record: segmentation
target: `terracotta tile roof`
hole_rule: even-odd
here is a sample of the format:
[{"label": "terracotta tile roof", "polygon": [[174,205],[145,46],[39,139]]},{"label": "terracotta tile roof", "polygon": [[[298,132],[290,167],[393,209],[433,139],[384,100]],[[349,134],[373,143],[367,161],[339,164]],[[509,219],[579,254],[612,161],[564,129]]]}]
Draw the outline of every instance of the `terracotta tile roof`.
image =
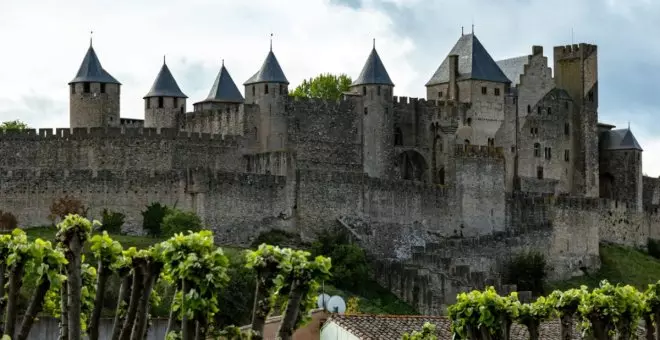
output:
[{"label": "terracotta tile roof", "polygon": [[[420,316],[398,315],[369,315],[365,314],[355,315],[341,315],[333,314],[325,324],[332,322],[347,330],[360,339],[365,340],[400,340],[403,334],[416,330],[421,330],[425,322],[429,322],[436,325],[438,340],[452,340],[450,328],[451,322],[446,316]],[[540,328],[540,339],[560,339],[561,332],[561,328],[559,320],[552,320],[542,324]],[[525,340],[529,339],[527,328],[518,324],[513,324],[511,334],[511,340]],[[573,333],[573,339],[582,339],[576,323]],[[640,328],[638,331],[638,336],[643,339],[644,331]]]}]

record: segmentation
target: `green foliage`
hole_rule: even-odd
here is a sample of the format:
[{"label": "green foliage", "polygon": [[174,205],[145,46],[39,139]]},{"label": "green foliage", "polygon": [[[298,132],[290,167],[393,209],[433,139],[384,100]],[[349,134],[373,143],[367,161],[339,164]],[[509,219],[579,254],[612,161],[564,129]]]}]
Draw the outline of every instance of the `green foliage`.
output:
[{"label": "green foliage", "polygon": [[655,239],[649,238],[647,240],[647,246],[648,254],[652,256],[657,259],[660,259],[660,241]]},{"label": "green foliage", "polygon": [[201,218],[192,212],[186,212],[176,209],[167,209],[167,212],[161,223],[161,230],[162,236],[170,237],[177,233],[192,232],[196,232],[202,230],[202,223]]},{"label": "green foliage", "polygon": [[349,235],[341,229],[336,228],[322,231],[317,235],[317,239],[312,243],[311,252],[316,256],[321,255],[332,258],[332,276],[329,282],[339,288],[352,290],[362,292],[369,289],[370,273],[370,268],[365,251],[357,245],[350,243]]},{"label": "green foliage", "polygon": [[94,235],[90,241],[91,244],[90,249],[96,260],[97,259],[104,267],[114,271],[124,267],[126,259],[123,257],[124,253],[123,247],[119,242],[114,240],[109,236],[107,231],[103,231],[103,233]]},{"label": "green foliage", "polygon": [[83,262],[81,266],[82,281],[81,296],[81,310],[82,312],[80,316],[81,324],[81,329],[85,333],[89,325],[89,318],[94,308],[94,302],[96,291],[96,286],[97,272],[94,266]]},{"label": "green foliage", "polygon": [[327,73],[328,74],[321,74],[308,80],[304,80],[291,94],[292,96],[308,98],[318,98],[330,100],[336,100],[340,99],[343,92],[349,91],[352,80],[350,77],[345,74],[335,75]]},{"label": "green foliage", "polygon": [[104,209],[102,212],[101,224],[99,228],[100,231],[106,231],[111,233],[120,234],[121,232],[121,228],[125,221],[125,215],[121,213],[117,212],[109,211],[108,209]]},{"label": "green foliage", "polygon": [[71,237],[79,237],[82,243],[88,240],[94,225],[101,225],[97,220],[91,221],[79,215],[69,214],[58,224],[58,231],[56,235],[56,239],[63,244],[67,244]]},{"label": "green foliage", "polygon": [[12,121],[6,121],[0,124],[0,130],[6,130],[21,131],[29,128],[27,124],[19,120],[14,120]]},{"label": "green foliage", "polygon": [[630,327],[637,324],[641,318],[645,309],[645,301],[642,294],[635,288],[629,285],[613,285],[606,281],[602,281],[599,287],[583,295],[577,312],[582,316],[582,321],[581,325],[584,333],[590,333],[592,330],[592,323],[594,319],[601,321],[605,326],[610,328],[617,327],[622,324],[627,325],[630,332],[634,331],[636,327]]},{"label": "green foliage", "polygon": [[18,227],[18,221],[16,217],[12,213],[8,212],[4,212],[0,209],[0,230],[12,230]]},{"label": "green foliage", "polygon": [[147,233],[149,235],[154,237],[161,236],[161,225],[168,211],[168,206],[162,205],[158,202],[155,202],[147,206],[146,210],[142,212],[143,220],[143,228]]},{"label": "green foliage", "polygon": [[437,340],[436,326],[426,321],[421,331],[414,331],[410,334],[406,333],[403,335],[402,340]]},{"label": "green foliage", "polygon": [[512,258],[506,266],[505,275],[506,282],[512,284],[516,284],[519,291],[530,291],[534,294],[543,294],[543,287],[544,281],[547,276],[547,263],[544,255],[536,251],[530,251],[519,254]]},{"label": "green foliage", "polygon": [[226,287],[218,292],[219,311],[215,316],[215,325],[221,327],[231,325],[245,325],[250,323],[255,291],[256,275],[252,269],[246,268],[246,258],[242,252],[231,252],[227,254],[230,263],[227,273],[230,279]]},{"label": "green foliage", "polygon": [[518,315],[518,309],[520,305],[517,298],[517,294],[513,293],[507,297],[502,297],[498,295],[493,287],[489,287],[484,291],[474,291],[467,293],[462,293],[458,295],[456,304],[450,306],[448,310],[449,315],[452,321],[451,329],[454,336],[460,339],[465,339],[469,338],[469,334],[475,334],[483,328],[491,335],[501,334],[503,327],[503,320],[515,320]]},{"label": "green foliage", "polygon": [[349,315],[352,314],[360,314],[360,301],[359,297],[353,296],[348,299],[348,300],[346,304],[347,305],[346,309],[345,314]]},{"label": "green foliage", "polygon": [[258,248],[258,246],[262,244],[266,244],[283,247],[293,247],[300,248],[308,245],[301,240],[300,235],[277,229],[273,229],[260,233],[257,237],[251,244],[251,248]]}]

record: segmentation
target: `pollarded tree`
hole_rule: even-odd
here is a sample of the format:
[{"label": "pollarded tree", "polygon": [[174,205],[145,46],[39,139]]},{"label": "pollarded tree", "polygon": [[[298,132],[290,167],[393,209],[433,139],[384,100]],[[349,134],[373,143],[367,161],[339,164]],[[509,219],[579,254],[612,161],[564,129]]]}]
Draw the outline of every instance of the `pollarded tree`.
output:
[{"label": "pollarded tree", "polygon": [[9,253],[7,257],[6,263],[9,269],[8,278],[8,283],[7,302],[3,333],[13,338],[15,334],[16,320],[18,313],[17,307],[19,294],[23,281],[25,266],[31,258],[32,249],[30,244],[27,239],[25,232],[19,229],[14,229],[8,243],[8,247]]},{"label": "pollarded tree", "polygon": [[62,248],[68,262],[66,266],[66,272],[67,276],[66,283],[66,304],[62,308],[67,310],[67,315],[69,340],[80,340],[82,335],[81,319],[82,311],[83,273],[81,272],[82,262],[82,252],[84,244],[89,238],[92,228],[94,224],[101,224],[97,221],[92,222],[85,218],[78,215],[67,215],[62,222],[58,223],[58,230],[56,237]]},{"label": "pollarded tree", "polygon": [[5,289],[7,269],[7,259],[11,251],[9,246],[12,238],[12,235],[2,234],[0,237],[0,333],[2,333],[2,323],[4,319],[4,313],[6,305],[5,293]]},{"label": "pollarded tree", "polygon": [[552,299],[547,299],[544,297],[539,297],[537,300],[531,303],[524,303],[517,306],[517,311],[518,315],[516,321],[521,324],[526,326],[530,335],[530,340],[538,340],[540,335],[540,327],[541,323],[554,317],[558,314],[553,301]]},{"label": "pollarded tree", "polygon": [[112,240],[106,231],[101,234],[94,235],[90,240],[91,244],[90,249],[94,257],[97,261],[96,274],[97,272],[97,279],[95,293],[94,306],[90,321],[89,332],[89,340],[97,340],[99,335],[99,325],[101,313],[104,303],[103,298],[105,294],[107,281],[113,273],[117,263],[120,259],[123,252],[123,248],[119,242]]},{"label": "pollarded tree", "polygon": [[310,253],[305,251],[294,251],[286,248],[283,252],[285,254],[281,272],[277,279],[279,286],[285,285],[289,287],[289,298],[282,322],[278,331],[280,339],[285,340],[290,340],[296,327],[299,322],[304,322],[307,312],[314,306],[316,299],[315,295],[320,285],[320,281],[330,278],[331,259],[322,256],[318,256],[312,261],[309,260]]},{"label": "pollarded tree", "polygon": [[493,287],[489,287],[482,292],[477,290],[467,293],[462,293],[457,296],[457,302],[448,309],[449,315],[452,322],[451,329],[455,339],[480,339],[484,340],[497,339],[509,339],[510,325],[518,317],[518,300],[515,292],[505,298],[498,295]]},{"label": "pollarded tree", "polygon": [[272,308],[272,301],[271,297],[277,292],[278,286],[276,280],[282,270],[281,266],[284,256],[282,250],[278,247],[265,244],[261,244],[257,250],[246,252],[246,258],[247,262],[246,267],[255,269],[257,277],[256,289],[252,320],[252,329],[254,333],[253,339],[258,340],[263,339],[263,332],[266,319]]},{"label": "pollarded tree", "polygon": [[132,264],[133,256],[137,253],[137,249],[134,246],[128,249],[121,252],[123,253],[118,258],[113,267],[120,280],[120,286],[113,324],[113,328],[110,339],[114,340],[118,340],[123,326],[130,301],[130,297],[132,288]]},{"label": "pollarded tree", "polygon": [[571,289],[562,292],[557,290],[553,292],[548,296],[548,300],[553,303],[559,315],[561,323],[561,340],[569,340],[573,339],[572,332],[573,334],[573,319],[579,308],[583,296],[588,293],[586,286],[582,286],[578,289]]},{"label": "pollarded tree", "polygon": [[649,284],[647,290],[644,292],[645,308],[643,316],[645,321],[646,335],[646,340],[656,340],[655,333],[660,334],[660,314],[660,280],[654,284]]}]

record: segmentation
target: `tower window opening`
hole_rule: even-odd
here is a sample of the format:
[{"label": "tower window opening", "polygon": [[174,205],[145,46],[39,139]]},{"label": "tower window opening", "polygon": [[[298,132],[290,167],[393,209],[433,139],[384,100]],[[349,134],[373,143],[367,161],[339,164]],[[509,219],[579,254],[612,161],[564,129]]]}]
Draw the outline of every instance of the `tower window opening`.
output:
[{"label": "tower window opening", "polygon": [[163,108],[164,104],[164,101],[163,97],[158,97],[158,108]]},{"label": "tower window opening", "polygon": [[551,115],[551,107],[548,107],[547,110],[547,114],[550,115]]},{"label": "tower window opening", "polygon": [[488,138],[487,141],[489,147],[493,147],[494,145],[494,138]]},{"label": "tower window opening", "polygon": [[537,168],[537,179],[543,179],[544,175],[543,171],[543,167],[539,166]]},{"label": "tower window opening", "polygon": [[536,157],[540,157],[540,145],[539,143],[535,143],[534,146],[534,156]]},{"label": "tower window opening", "polygon": [[269,93],[268,84],[264,84],[264,93],[267,94]]},{"label": "tower window opening", "polygon": [[467,118],[466,122],[467,126],[471,126],[472,120],[471,116],[470,118]]},{"label": "tower window opening", "polygon": [[570,125],[569,123],[565,123],[564,128],[564,133],[566,136],[570,135]]},{"label": "tower window opening", "polygon": [[588,94],[588,98],[589,102],[593,102],[594,100],[594,95],[593,91],[590,91]]},{"label": "tower window opening", "polygon": [[367,91],[366,86],[363,86],[362,91],[363,95],[365,95],[366,97]]},{"label": "tower window opening", "polygon": [[568,109],[569,108],[569,104],[568,101],[565,101],[564,104],[565,109]]},{"label": "tower window opening", "polygon": [[146,98],[145,102],[146,104],[146,109],[150,109],[151,108],[151,104],[150,103],[151,99],[150,98]]},{"label": "tower window opening", "polygon": [[367,115],[368,113],[368,109],[366,106],[364,109],[364,115]]},{"label": "tower window opening", "polygon": [[537,109],[537,114],[541,115],[540,114],[542,113],[542,109],[541,106],[538,106]]},{"label": "tower window opening", "polygon": [[496,96],[500,96],[500,90],[499,88],[495,88],[494,91],[494,95]]},{"label": "tower window opening", "polygon": [[569,162],[570,160],[570,150],[565,150],[564,154],[564,158],[565,162]]},{"label": "tower window opening", "polygon": [[546,147],[544,150],[544,153],[545,159],[550,160],[551,158],[551,149],[550,147]]},{"label": "tower window opening", "polygon": [[441,99],[442,99],[443,95],[443,93],[444,92],[440,91],[438,93],[438,98]]},{"label": "tower window opening", "polygon": [[174,108],[178,107],[178,98],[174,97],[173,100],[173,106]]},{"label": "tower window opening", "polygon": [[527,113],[531,113],[531,105],[527,105]]},{"label": "tower window opening", "polygon": [[487,94],[487,87],[482,87],[481,90],[482,94],[485,95]]},{"label": "tower window opening", "polygon": [[83,84],[83,92],[86,93],[90,93],[90,83],[86,82],[84,83]]},{"label": "tower window opening", "polygon": [[101,83],[100,86],[100,93],[106,93],[106,85],[105,83]]},{"label": "tower window opening", "polygon": [[380,96],[381,94],[381,88],[379,85],[377,88],[377,96]]},{"label": "tower window opening", "polygon": [[403,145],[403,139],[402,130],[398,127],[396,127],[394,133],[394,144],[395,146],[399,146]]},{"label": "tower window opening", "polygon": [[256,87],[254,84],[252,87],[252,94],[253,96],[256,95]]},{"label": "tower window opening", "polygon": [[71,87],[71,94],[75,94],[76,93],[75,88],[75,84],[72,84]]},{"label": "tower window opening", "polygon": [[441,185],[445,185],[445,171],[444,167],[439,170],[438,175],[439,184]]}]

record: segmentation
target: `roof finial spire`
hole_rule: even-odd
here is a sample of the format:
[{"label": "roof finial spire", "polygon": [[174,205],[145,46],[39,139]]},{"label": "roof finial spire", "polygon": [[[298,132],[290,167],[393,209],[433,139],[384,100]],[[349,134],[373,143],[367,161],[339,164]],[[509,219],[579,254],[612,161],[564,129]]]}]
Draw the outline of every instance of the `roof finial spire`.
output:
[{"label": "roof finial spire", "polygon": [[630,121],[628,121],[628,130],[630,130]]},{"label": "roof finial spire", "polygon": [[222,66],[224,67],[224,57],[221,62],[222,62]]},{"label": "roof finial spire", "polygon": [[464,28],[465,27],[461,26],[461,36],[465,35],[464,34]]},{"label": "roof finial spire", "polygon": [[475,25],[473,23],[472,25],[472,34],[474,34],[474,29]]},{"label": "roof finial spire", "polygon": [[377,39],[373,38],[373,49],[375,49],[375,40]]},{"label": "roof finial spire", "polygon": [[163,64],[166,64],[166,55],[163,55]]},{"label": "roof finial spire", "polygon": [[274,33],[271,33],[270,36],[270,51],[272,51],[273,34]]},{"label": "roof finial spire", "polygon": [[93,31],[90,31],[90,47],[92,47],[93,39]]}]

